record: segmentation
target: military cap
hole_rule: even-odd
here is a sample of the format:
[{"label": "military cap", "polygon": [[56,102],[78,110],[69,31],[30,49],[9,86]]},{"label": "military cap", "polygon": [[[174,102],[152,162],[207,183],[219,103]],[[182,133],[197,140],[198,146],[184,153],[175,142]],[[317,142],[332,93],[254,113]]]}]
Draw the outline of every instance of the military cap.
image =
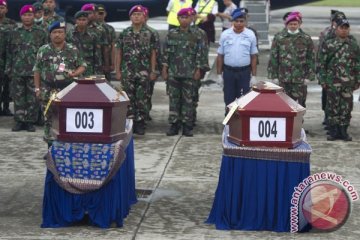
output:
[{"label": "military cap", "polygon": [[191,16],[193,15],[193,11],[192,8],[183,8],[179,10],[177,14],[177,16]]},{"label": "military cap", "polygon": [[341,26],[348,25],[346,26],[350,27],[349,21],[347,19],[343,18],[341,19],[337,19],[336,23],[338,27],[339,26]]},{"label": "military cap", "polygon": [[139,5],[136,5],[132,7],[129,12],[129,16],[133,15],[132,14],[132,13],[137,12],[141,12],[145,14],[143,6]]},{"label": "military cap", "polygon": [[84,11],[95,11],[96,9],[94,4],[88,3],[90,4],[86,4],[81,7],[81,10]]},{"label": "military cap", "polygon": [[338,11],[335,13],[334,14],[331,20],[333,21],[337,21],[339,19],[346,19],[346,17],[344,13],[340,11]]},{"label": "military cap", "polygon": [[239,8],[235,9],[232,13],[231,18],[232,16],[232,21],[236,20],[238,18],[244,18],[246,17],[246,13],[240,10],[242,9]]},{"label": "military cap", "polygon": [[287,25],[289,22],[294,21],[298,21],[300,24],[302,21],[302,16],[300,12],[291,12],[288,16],[285,23]]},{"label": "military cap", "polygon": [[97,11],[100,12],[105,12],[106,10],[103,4],[97,4],[96,7],[97,7]]},{"label": "military cap", "polygon": [[83,11],[79,10],[81,11],[76,12],[74,16],[75,18],[76,19],[82,17],[83,17],[87,18],[88,16],[88,12],[84,11]]},{"label": "military cap", "polygon": [[0,0],[0,6],[7,6],[7,1],[5,0]]},{"label": "military cap", "polygon": [[21,16],[26,13],[34,13],[34,7],[31,5],[24,5],[20,10],[19,15]]},{"label": "military cap", "polygon": [[54,22],[50,25],[49,24],[48,29],[48,30],[50,34],[53,30],[57,29],[62,28],[64,28],[65,30],[66,26],[65,22],[56,21]]},{"label": "military cap", "polygon": [[44,9],[41,3],[40,2],[36,2],[31,5],[34,7],[35,12],[38,11],[43,10]]}]

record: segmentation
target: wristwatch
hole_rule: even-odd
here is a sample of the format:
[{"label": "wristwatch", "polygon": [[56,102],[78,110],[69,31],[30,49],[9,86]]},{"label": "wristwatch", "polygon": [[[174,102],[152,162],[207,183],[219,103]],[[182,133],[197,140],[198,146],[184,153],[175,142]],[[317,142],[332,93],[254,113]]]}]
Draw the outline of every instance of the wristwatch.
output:
[{"label": "wristwatch", "polygon": [[35,88],[34,91],[35,93],[40,91],[40,88]]}]

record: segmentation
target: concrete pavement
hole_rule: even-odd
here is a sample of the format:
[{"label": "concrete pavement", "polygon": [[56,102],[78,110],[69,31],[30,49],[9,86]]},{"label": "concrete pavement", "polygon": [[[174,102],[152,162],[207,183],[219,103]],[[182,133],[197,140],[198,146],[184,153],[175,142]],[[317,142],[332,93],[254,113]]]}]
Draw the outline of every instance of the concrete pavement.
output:
[{"label": "concrete pavement", "polygon": [[[45,172],[46,168],[42,156],[47,147],[42,141],[42,129],[40,128],[34,133],[23,132],[11,133],[12,118],[0,117],[0,239],[7,239],[206,239],[359,239],[360,235],[360,201],[354,202],[352,212],[346,224],[337,231],[329,233],[314,233],[296,234],[259,231],[219,231],[212,225],[204,224],[211,208],[218,180],[222,150],[221,143],[222,124],[224,109],[222,90],[213,80],[214,74],[209,74],[201,90],[197,126],[194,131],[194,137],[189,138],[180,136],[168,137],[164,135],[167,129],[168,99],[166,95],[164,82],[157,82],[153,99],[152,121],[148,123],[146,136],[135,136],[135,152],[136,188],[154,191],[150,196],[142,196],[139,190],[139,202],[132,207],[130,214],[126,219],[122,228],[101,229],[85,225],[56,229],[41,229],[41,212]],[[314,83],[310,83],[304,127],[309,131],[308,140],[313,150],[311,157],[311,172],[333,171],[348,179],[359,192],[360,188],[360,103],[355,101],[350,131],[354,141],[346,143],[342,141],[328,142],[321,123],[323,116],[320,106],[320,88]],[[266,66],[269,52],[265,50],[260,54],[259,79],[266,79]],[[211,52],[214,60],[215,47]]]}]

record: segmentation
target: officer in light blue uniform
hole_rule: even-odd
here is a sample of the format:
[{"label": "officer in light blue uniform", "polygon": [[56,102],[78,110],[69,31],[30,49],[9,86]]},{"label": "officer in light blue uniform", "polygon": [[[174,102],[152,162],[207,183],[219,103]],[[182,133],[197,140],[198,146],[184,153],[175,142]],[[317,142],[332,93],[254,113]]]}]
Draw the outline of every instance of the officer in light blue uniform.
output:
[{"label": "officer in light blue uniform", "polygon": [[257,41],[254,32],[246,28],[246,14],[239,9],[236,9],[232,14],[232,20],[233,24],[232,28],[225,30],[221,35],[219,43],[220,45],[217,52],[218,53],[217,60],[217,73],[220,78],[222,73],[224,85],[223,92],[224,90],[224,99],[226,106],[241,96],[245,94],[250,90],[250,85],[256,84],[256,72],[257,60],[256,55],[258,52],[256,45]]}]

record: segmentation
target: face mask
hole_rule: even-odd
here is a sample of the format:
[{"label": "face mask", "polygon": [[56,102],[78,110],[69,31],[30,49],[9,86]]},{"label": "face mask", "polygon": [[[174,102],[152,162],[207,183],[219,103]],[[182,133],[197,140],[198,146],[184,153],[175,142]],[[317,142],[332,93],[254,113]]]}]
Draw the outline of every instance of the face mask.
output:
[{"label": "face mask", "polygon": [[39,23],[43,21],[43,17],[42,17],[38,19],[35,18],[34,21],[35,23]]},{"label": "face mask", "polygon": [[295,34],[299,33],[299,29],[298,29],[294,31],[292,31],[288,29],[288,33],[291,34]]}]

